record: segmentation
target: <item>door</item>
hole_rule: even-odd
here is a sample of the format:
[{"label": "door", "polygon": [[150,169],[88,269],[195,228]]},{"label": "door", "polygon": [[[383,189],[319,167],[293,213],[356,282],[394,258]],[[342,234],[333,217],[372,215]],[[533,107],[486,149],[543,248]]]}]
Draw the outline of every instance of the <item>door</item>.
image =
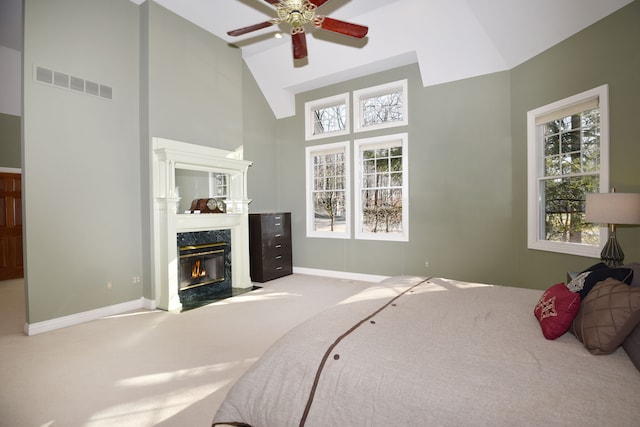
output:
[{"label": "door", "polygon": [[4,280],[22,278],[24,274],[23,267],[22,213],[21,194],[21,175],[10,173],[0,173],[0,280]]}]

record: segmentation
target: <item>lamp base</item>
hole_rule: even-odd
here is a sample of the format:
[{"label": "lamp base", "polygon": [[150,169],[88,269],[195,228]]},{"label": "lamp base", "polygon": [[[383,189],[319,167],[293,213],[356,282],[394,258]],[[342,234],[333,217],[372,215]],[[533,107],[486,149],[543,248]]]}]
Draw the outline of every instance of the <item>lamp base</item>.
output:
[{"label": "lamp base", "polygon": [[619,267],[623,264],[624,258],[624,253],[616,238],[616,234],[615,225],[611,223],[610,227],[608,240],[601,252],[601,259],[608,267],[613,268]]}]

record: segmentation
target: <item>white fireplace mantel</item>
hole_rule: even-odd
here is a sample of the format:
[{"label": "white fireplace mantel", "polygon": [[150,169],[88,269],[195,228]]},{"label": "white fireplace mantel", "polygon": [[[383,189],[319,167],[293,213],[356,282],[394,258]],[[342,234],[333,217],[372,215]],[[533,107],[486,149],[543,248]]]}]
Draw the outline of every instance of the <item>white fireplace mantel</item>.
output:
[{"label": "white fireplace mantel", "polygon": [[[252,162],[236,158],[238,153],[155,137],[151,139],[153,144],[153,160],[152,183],[154,200],[153,215],[152,268],[156,304],[158,308],[171,311],[179,311],[182,307],[179,299],[177,233],[188,232],[229,229],[231,233],[232,288],[248,288],[252,286],[249,270],[249,241],[248,220],[247,171]],[[226,204],[227,208],[226,213],[212,214],[177,214],[177,205],[180,199],[177,193],[175,177],[175,169],[186,169],[202,171],[224,173],[229,176],[229,186]]]}]

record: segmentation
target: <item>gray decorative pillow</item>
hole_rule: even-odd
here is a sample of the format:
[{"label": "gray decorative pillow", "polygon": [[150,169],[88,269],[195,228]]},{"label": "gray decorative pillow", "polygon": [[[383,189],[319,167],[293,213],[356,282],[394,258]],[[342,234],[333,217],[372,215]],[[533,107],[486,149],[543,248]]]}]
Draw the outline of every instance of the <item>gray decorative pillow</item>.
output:
[{"label": "gray decorative pillow", "polygon": [[634,263],[636,262],[632,263],[629,263],[622,266],[622,268],[624,268],[629,269],[633,271],[633,278],[630,284],[633,287],[640,287],[640,263]]},{"label": "gray decorative pillow", "polygon": [[[627,337],[623,343],[623,347],[638,370],[640,371],[640,325],[638,325]],[[634,272],[634,278],[631,284],[631,287],[640,288],[640,263],[632,263],[624,266],[626,268],[632,269]]]}]

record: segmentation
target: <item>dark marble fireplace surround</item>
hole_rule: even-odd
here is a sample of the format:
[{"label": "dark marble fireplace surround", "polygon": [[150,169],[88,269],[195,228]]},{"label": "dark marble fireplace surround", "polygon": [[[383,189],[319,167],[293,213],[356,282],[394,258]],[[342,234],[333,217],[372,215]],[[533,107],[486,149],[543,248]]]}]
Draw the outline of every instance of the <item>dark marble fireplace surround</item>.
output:
[{"label": "dark marble fireplace surround", "polygon": [[[211,302],[229,297],[233,294],[232,283],[231,252],[231,231],[227,229],[223,230],[214,230],[193,232],[177,233],[177,252],[182,247],[224,242],[226,244],[224,254],[224,281],[217,282],[182,290],[179,291],[179,297],[183,306],[182,311],[201,306]],[[182,272],[178,271],[179,278]]]}]

